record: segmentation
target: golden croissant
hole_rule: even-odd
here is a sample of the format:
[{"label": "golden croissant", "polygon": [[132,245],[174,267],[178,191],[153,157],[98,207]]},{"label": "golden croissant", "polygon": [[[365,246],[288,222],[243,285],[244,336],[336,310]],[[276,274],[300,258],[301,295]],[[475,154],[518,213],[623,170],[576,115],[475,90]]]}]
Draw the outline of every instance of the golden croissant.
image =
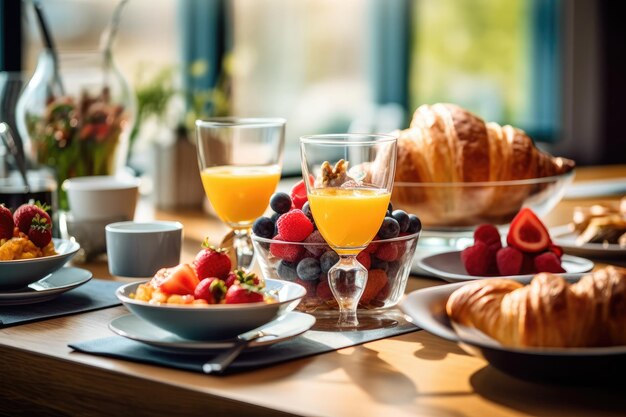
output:
[{"label": "golden croissant", "polygon": [[512,280],[496,278],[475,281],[456,290],[448,299],[446,310],[450,320],[464,326],[476,328],[506,346],[519,347],[590,347],[626,345],[626,269],[610,266],[585,276],[574,284],[567,283],[562,277],[547,273],[542,273],[535,276],[528,286]]},{"label": "golden croissant", "polygon": [[[476,115],[456,105],[439,103],[432,105],[422,105],[415,111],[409,128],[395,133],[398,137],[395,183],[392,200],[407,211],[419,213],[423,223],[430,226],[464,226],[487,222],[500,224],[510,221],[528,196],[546,189],[546,184],[535,184],[506,187],[456,187],[449,184],[521,180],[555,176],[571,171],[574,167],[574,162],[564,158],[554,157],[539,150],[528,135],[523,131],[508,125],[502,126],[496,123],[486,123]],[[439,187],[428,187],[412,186],[408,183],[447,183]],[[377,168],[386,166],[388,161],[379,161]]]}]

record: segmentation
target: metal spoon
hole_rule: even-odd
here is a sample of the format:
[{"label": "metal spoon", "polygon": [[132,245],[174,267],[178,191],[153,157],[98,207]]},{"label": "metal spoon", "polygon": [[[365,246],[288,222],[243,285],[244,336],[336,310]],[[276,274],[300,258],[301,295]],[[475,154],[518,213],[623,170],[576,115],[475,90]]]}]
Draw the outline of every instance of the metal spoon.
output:
[{"label": "metal spoon", "polygon": [[237,336],[237,341],[234,346],[226,350],[215,357],[211,360],[206,362],[202,367],[203,372],[207,374],[223,372],[239,355],[248,345],[252,341],[264,337],[278,337],[278,335],[264,332],[265,331],[255,329]]}]

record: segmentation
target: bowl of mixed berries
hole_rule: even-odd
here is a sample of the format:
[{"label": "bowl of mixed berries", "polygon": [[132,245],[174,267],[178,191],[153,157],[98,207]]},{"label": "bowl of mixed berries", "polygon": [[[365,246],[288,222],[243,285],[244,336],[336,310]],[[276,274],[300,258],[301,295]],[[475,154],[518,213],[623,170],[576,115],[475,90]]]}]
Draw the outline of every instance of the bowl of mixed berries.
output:
[{"label": "bowl of mixed berries", "polygon": [[305,289],[298,284],[278,280],[264,279],[256,274],[242,269],[232,269],[231,261],[225,250],[207,245],[206,240],[193,262],[160,269],[150,281],[128,283],[117,289],[116,295],[133,314],[150,323],[181,337],[192,340],[215,340],[228,339],[260,326],[280,317],[295,308],[305,294]]},{"label": "bowl of mixed berries", "polygon": [[[252,239],[258,263],[265,278],[297,283],[306,288],[306,295],[297,307],[300,311],[319,314],[338,312],[339,308],[333,296],[328,281],[328,270],[339,261],[339,256],[326,242],[317,228],[307,199],[304,181],[300,181],[294,186],[289,194],[282,192],[274,193],[270,200],[270,206],[273,211],[273,215],[258,218],[253,225]],[[421,229],[421,223],[418,217],[400,210],[393,210],[391,204],[377,234],[364,250],[357,256],[357,260],[368,270],[368,280],[359,304],[359,312],[374,312],[396,305],[404,293]]]}]

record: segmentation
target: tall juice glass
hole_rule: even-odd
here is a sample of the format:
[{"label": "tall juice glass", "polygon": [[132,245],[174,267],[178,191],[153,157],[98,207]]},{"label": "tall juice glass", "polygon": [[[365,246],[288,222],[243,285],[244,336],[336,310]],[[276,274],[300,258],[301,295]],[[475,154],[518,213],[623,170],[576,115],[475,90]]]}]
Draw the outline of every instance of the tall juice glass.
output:
[{"label": "tall juice glass", "polygon": [[205,192],[218,217],[234,231],[234,245],[238,267],[250,269],[253,261],[253,247],[249,236],[251,226],[255,219],[263,214],[280,178],[286,120],[278,118],[213,118],[196,121],[198,165]]},{"label": "tall juice glass", "polygon": [[307,194],[312,214],[318,229],[326,241],[341,259],[328,272],[330,288],[340,308],[338,326],[342,328],[356,328],[360,325],[357,316],[357,305],[367,282],[367,269],[356,260],[356,256],[369,244],[381,226],[389,204],[395,172],[397,139],[388,135],[339,134],[306,136],[300,138],[302,171],[307,188]]}]

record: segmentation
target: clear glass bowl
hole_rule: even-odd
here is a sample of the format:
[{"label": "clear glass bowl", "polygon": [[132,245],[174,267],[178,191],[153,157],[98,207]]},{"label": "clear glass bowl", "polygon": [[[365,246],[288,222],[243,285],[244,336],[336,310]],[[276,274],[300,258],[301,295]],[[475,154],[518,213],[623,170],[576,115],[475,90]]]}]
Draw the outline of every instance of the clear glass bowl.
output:
[{"label": "clear glass bowl", "polygon": [[[327,283],[328,275],[322,271],[317,279],[307,280],[300,279],[297,272],[297,265],[302,259],[309,258],[320,259],[324,253],[333,250],[325,243],[288,242],[274,239],[266,239],[252,234],[252,239],[255,249],[256,258],[261,268],[262,273],[265,278],[297,282],[306,288],[307,293],[296,309],[307,313],[324,314],[336,314],[339,310],[338,306],[331,293]],[[364,251],[367,255],[360,255],[359,261],[367,267],[371,276],[373,270],[378,270],[376,280],[367,280],[372,287],[366,289],[359,305],[359,313],[376,312],[395,306],[403,295],[405,290],[420,232],[391,239],[373,241]],[[292,263],[280,258],[275,253],[288,252],[294,256]],[[379,255],[384,257],[387,261],[380,259]]]},{"label": "clear glass bowl", "polygon": [[428,231],[441,231],[445,232],[470,230],[479,224],[486,223],[497,225],[507,225],[522,207],[529,207],[541,218],[551,211],[562,198],[566,187],[574,179],[574,170],[557,176],[511,181],[485,182],[437,183],[395,182],[391,198],[394,208],[417,214],[421,220],[423,228]]}]

